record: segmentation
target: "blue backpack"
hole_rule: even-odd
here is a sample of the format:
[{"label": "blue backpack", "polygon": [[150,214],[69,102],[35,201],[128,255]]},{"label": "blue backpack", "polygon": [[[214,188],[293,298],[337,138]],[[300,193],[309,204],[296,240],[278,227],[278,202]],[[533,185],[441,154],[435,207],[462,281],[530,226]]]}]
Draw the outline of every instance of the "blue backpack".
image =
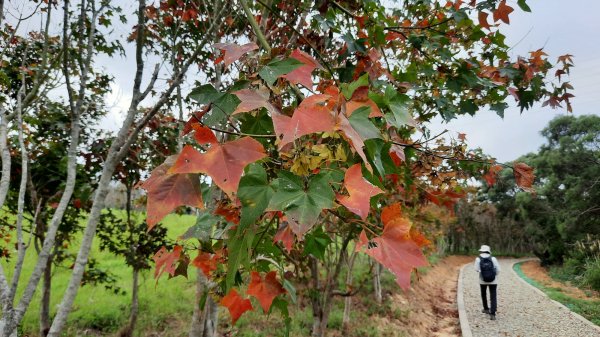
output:
[{"label": "blue backpack", "polygon": [[495,280],[496,274],[495,268],[491,257],[488,257],[484,258],[480,257],[480,270],[482,278],[484,282],[492,282]]}]

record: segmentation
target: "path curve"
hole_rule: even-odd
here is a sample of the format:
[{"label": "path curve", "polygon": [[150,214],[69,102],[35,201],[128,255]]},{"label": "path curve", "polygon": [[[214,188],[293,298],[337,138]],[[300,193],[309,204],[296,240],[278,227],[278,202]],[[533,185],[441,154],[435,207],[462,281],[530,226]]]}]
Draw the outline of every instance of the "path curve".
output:
[{"label": "path curve", "polygon": [[460,324],[463,331],[463,336],[484,337],[501,336],[530,336],[543,337],[547,336],[592,337],[600,337],[600,329],[586,321],[560,304],[550,299],[537,289],[524,282],[512,269],[514,264],[524,260],[510,259],[499,259],[502,271],[499,277],[497,320],[491,321],[488,315],[481,313],[482,308],[478,277],[471,263],[464,266],[459,276],[459,288],[462,288],[462,300],[458,297],[458,306],[465,309],[459,311],[461,322],[465,321],[467,325]]}]

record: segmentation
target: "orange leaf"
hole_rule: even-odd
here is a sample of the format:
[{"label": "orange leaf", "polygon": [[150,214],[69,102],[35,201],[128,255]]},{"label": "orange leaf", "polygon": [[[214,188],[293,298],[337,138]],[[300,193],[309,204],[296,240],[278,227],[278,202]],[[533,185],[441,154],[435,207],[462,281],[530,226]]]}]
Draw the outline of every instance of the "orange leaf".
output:
[{"label": "orange leaf", "polygon": [[241,102],[236,109],[232,114],[236,114],[244,112],[248,112],[262,107],[266,108],[269,112],[274,113],[278,113],[277,109],[272,105],[268,102],[269,96],[269,91],[263,88],[263,89],[254,90],[250,89],[244,89],[233,92],[240,100]]},{"label": "orange leaf", "polygon": [[168,252],[164,245],[153,257],[156,266],[154,276],[157,280],[165,271],[172,276],[175,276],[176,270],[176,265],[179,260],[182,250],[182,246],[176,245],[172,252]]},{"label": "orange leaf", "polygon": [[236,140],[221,144],[213,144],[209,150],[205,153],[200,153],[192,147],[188,145],[185,146],[170,171],[174,173],[204,173],[210,176],[213,180],[213,182],[233,199],[238,187],[245,166],[253,162],[260,160],[266,156],[263,146],[257,141],[249,137],[244,137]]},{"label": "orange leaf", "polygon": [[161,220],[168,214],[178,207],[184,205],[199,208],[204,208],[201,193],[199,177],[194,174],[172,174],[168,172],[171,166],[175,161],[175,156],[171,156],[161,165],[152,171],[150,178],[140,185],[144,189],[148,192],[147,201],[147,220],[148,230],[150,230]]},{"label": "orange leaf", "polygon": [[292,231],[290,226],[286,224],[286,225],[281,226],[278,231],[275,235],[273,239],[274,243],[281,242],[288,252],[288,253],[291,252],[293,246],[294,240],[294,235]]},{"label": "orange leaf", "polygon": [[349,196],[338,195],[337,198],[339,202],[352,212],[360,216],[364,220],[368,215],[370,207],[370,197],[383,193],[381,189],[373,185],[362,176],[361,168],[361,164],[355,164],[346,171],[344,181],[344,187],[348,190]]},{"label": "orange leaf", "polygon": [[224,63],[225,67],[236,61],[246,53],[250,52],[250,51],[258,49],[258,47],[255,43],[251,42],[241,46],[237,44],[233,43],[217,43],[212,46],[220,50],[224,53],[223,58]]},{"label": "orange leaf", "polygon": [[495,22],[499,20],[501,20],[508,24],[510,23],[509,18],[509,14],[513,12],[514,10],[513,8],[507,5],[506,4],[506,0],[503,0],[499,5],[497,9],[493,12],[493,17]]},{"label": "orange leaf", "polygon": [[228,309],[232,319],[232,324],[235,324],[241,315],[247,311],[253,310],[252,304],[249,299],[244,299],[239,295],[235,289],[231,289],[227,295],[221,299],[220,304]]},{"label": "orange leaf", "polygon": [[221,202],[219,202],[214,212],[215,215],[219,215],[223,217],[227,221],[235,224],[239,224],[240,218],[240,209],[229,203]]},{"label": "orange leaf", "polygon": [[290,55],[290,57],[295,59],[305,64],[304,65],[283,76],[282,77],[295,84],[301,84],[312,91],[313,86],[312,75],[312,71],[316,68],[322,68],[320,64],[311,56],[304,52],[299,50],[300,49],[295,49]]},{"label": "orange leaf", "polygon": [[381,217],[384,224],[384,229],[382,235],[374,238],[370,241],[374,244],[368,244],[368,240],[364,230],[360,235],[359,241],[357,244],[357,249],[361,249],[367,245],[365,252],[393,273],[396,277],[396,282],[406,291],[410,286],[410,277],[412,269],[418,267],[427,266],[428,262],[418,246],[410,237],[410,230],[412,226],[411,221],[402,216],[399,204],[394,204],[383,209]]},{"label": "orange leaf", "polygon": [[276,272],[272,271],[268,272],[263,280],[258,272],[252,270],[251,275],[251,280],[246,293],[255,297],[259,301],[264,312],[268,312],[275,297],[286,292],[280,282],[276,278]]},{"label": "orange leaf", "polygon": [[390,148],[389,153],[392,160],[396,166],[400,166],[402,163],[406,161],[404,150],[404,148],[399,145],[395,144],[393,144]]},{"label": "orange leaf", "polygon": [[515,163],[513,167],[516,184],[520,187],[527,191],[531,191],[535,190],[532,187],[535,177],[533,172],[533,168],[524,163]]}]

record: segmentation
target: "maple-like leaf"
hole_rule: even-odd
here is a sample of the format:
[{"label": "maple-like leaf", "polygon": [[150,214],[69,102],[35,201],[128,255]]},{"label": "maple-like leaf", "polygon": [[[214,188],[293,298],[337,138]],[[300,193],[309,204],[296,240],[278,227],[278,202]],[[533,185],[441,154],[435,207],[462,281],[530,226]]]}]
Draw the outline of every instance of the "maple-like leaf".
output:
[{"label": "maple-like leaf", "polygon": [[191,207],[204,208],[201,194],[200,181],[198,175],[194,174],[173,174],[168,172],[175,160],[175,156],[170,156],[164,163],[153,170],[149,179],[139,186],[147,191],[147,223],[149,231],[161,220],[168,214],[180,206],[186,205]]},{"label": "maple-like leaf", "polygon": [[362,250],[366,245],[365,252],[393,273],[396,277],[396,282],[406,291],[410,286],[410,276],[413,268],[427,266],[428,263],[420,248],[410,237],[411,221],[401,215],[401,209],[399,204],[394,204],[383,209],[381,217],[384,227],[382,235],[369,241],[364,230],[360,235],[356,250]]},{"label": "maple-like leaf", "polygon": [[296,48],[289,56],[305,64],[298,68],[282,76],[292,83],[297,84],[301,84],[312,91],[313,87],[312,74],[315,68],[321,68],[321,66],[313,57],[302,51]]},{"label": "maple-like leaf", "polygon": [[179,261],[182,250],[182,246],[176,245],[172,252],[168,252],[168,251],[163,245],[160,249],[153,257],[155,264],[155,270],[154,277],[158,280],[163,273],[166,272],[172,276],[175,276],[177,267],[177,262]]},{"label": "maple-like leaf", "polygon": [[247,311],[253,310],[252,304],[249,299],[245,299],[240,296],[235,289],[231,289],[227,295],[221,299],[220,304],[228,309],[232,320],[232,324],[235,324],[241,315]]},{"label": "maple-like leaf", "polygon": [[206,277],[210,278],[213,271],[217,269],[217,263],[219,258],[218,254],[211,255],[210,253],[199,251],[197,256],[192,262],[193,265],[198,268],[204,273]]},{"label": "maple-like leaf", "polygon": [[200,153],[191,146],[186,145],[169,171],[173,173],[204,173],[210,176],[215,184],[233,198],[238,187],[245,166],[253,162],[260,160],[266,156],[263,146],[257,141],[249,137],[244,137],[239,139],[221,144],[215,144],[205,153]]},{"label": "maple-like leaf", "polygon": [[273,116],[273,121],[275,130],[277,137],[281,140],[279,144],[280,149],[301,136],[313,133],[331,131],[336,124],[330,108],[326,104],[330,97],[329,95],[317,94],[308,97],[301,102],[291,117],[283,115],[277,115]]},{"label": "maple-like leaf", "polygon": [[507,5],[506,4],[506,0],[502,0],[497,8],[493,13],[494,22],[495,21],[501,20],[508,24],[510,23],[509,18],[509,14],[513,12],[514,10],[513,8]]},{"label": "maple-like leaf", "polygon": [[478,17],[479,25],[483,28],[490,30],[490,26],[488,22],[487,21],[488,13],[481,11],[480,11],[478,15]]},{"label": "maple-like leaf", "polygon": [[206,126],[198,124],[192,124],[192,128],[194,129],[194,138],[198,144],[202,145],[207,144],[214,144],[218,142],[218,141],[215,135],[211,129]]},{"label": "maple-like leaf", "polygon": [[273,243],[281,242],[288,252],[288,253],[291,252],[294,242],[294,235],[291,229],[291,225],[285,224],[279,228],[277,232],[273,238]]},{"label": "maple-like leaf", "polygon": [[406,162],[406,159],[404,149],[402,146],[395,144],[391,145],[389,152],[390,156],[390,157],[396,166],[401,166],[402,162]]},{"label": "maple-like leaf", "polygon": [[346,102],[346,116],[351,116],[353,112],[362,107],[368,107],[370,110],[368,118],[379,117],[383,117],[383,114],[375,102],[368,97],[369,86],[361,86],[354,91],[350,100]]},{"label": "maple-like leaf", "polygon": [[349,120],[345,115],[341,113],[337,115],[335,129],[341,131],[343,136],[347,140],[364,162],[367,169],[372,173],[372,168],[368,161],[363,149],[364,145],[364,141],[360,134],[353,128]]},{"label": "maple-like leaf", "polygon": [[521,162],[514,164],[513,168],[515,180],[517,185],[527,191],[532,191],[534,190],[532,186],[535,178],[533,171],[534,169],[526,164]]},{"label": "maple-like leaf", "polygon": [[244,112],[248,112],[263,107],[273,114],[278,113],[277,109],[272,105],[268,102],[269,96],[269,91],[265,88],[255,90],[249,89],[241,89],[232,93],[237,96],[241,102],[236,109],[232,114],[236,114]]},{"label": "maple-like leaf", "polygon": [[[250,51],[258,49],[258,45],[252,42],[240,46],[240,45],[233,43],[217,43],[212,46],[216,48],[223,52],[222,59],[224,63],[225,67],[238,60],[242,56]],[[214,62],[216,63],[220,63],[221,57]]]},{"label": "maple-like leaf", "polygon": [[255,297],[259,302],[265,313],[268,312],[275,297],[286,292],[281,284],[276,277],[276,271],[271,271],[266,274],[264,280],[257,271],[251,271],[251,280],[246,293]]},{"label": "maple-like leaf", "polygon": [[350,211],[358,215],[364,220],[368,216],[370,205],[370,198],[383,192],[381,189],[373,185],[364,178],[361,171],[361,164],[355,164],[346,171],[344,181],[344,185],[350,196],[337,195],[337,200]]},{"label": "maple-like leaf", "polygon": [[491,166],[488,172],[484,175],[484,179],[486,180],[488,186],[490,187],[494,185],[496,181],[496,178],[497,174],[504,168],[500,165],[495,165]]}]

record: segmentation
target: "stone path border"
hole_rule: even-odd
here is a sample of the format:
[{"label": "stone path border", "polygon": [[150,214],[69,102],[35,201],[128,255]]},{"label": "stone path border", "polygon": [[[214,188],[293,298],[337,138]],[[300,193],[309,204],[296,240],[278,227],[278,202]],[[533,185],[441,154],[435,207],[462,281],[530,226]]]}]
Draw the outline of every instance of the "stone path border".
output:
[{"label": "stone path border", "polygon": [[[458,308],[460,325],[462,334],[463,337],[472,337],[472,332],[468,321],[464,303],[464,295],[463,274],[464,268],[472,263],[467,263],[461,267],[458,278],[457,291],[457,304]],[[600,327],[591,322],[582,316],[572,311],[563,304],[549,298],[548,295],[519,276],[514,269],[515,264],[539,259],[535,258],[525,258],[517,260],[512,263],[510,268],[512,273],[514,273],[520,281],[538,293],[547,298],[558,306],[563,308],[569,311],[571,315],[588,325],[600,333]]]}]

